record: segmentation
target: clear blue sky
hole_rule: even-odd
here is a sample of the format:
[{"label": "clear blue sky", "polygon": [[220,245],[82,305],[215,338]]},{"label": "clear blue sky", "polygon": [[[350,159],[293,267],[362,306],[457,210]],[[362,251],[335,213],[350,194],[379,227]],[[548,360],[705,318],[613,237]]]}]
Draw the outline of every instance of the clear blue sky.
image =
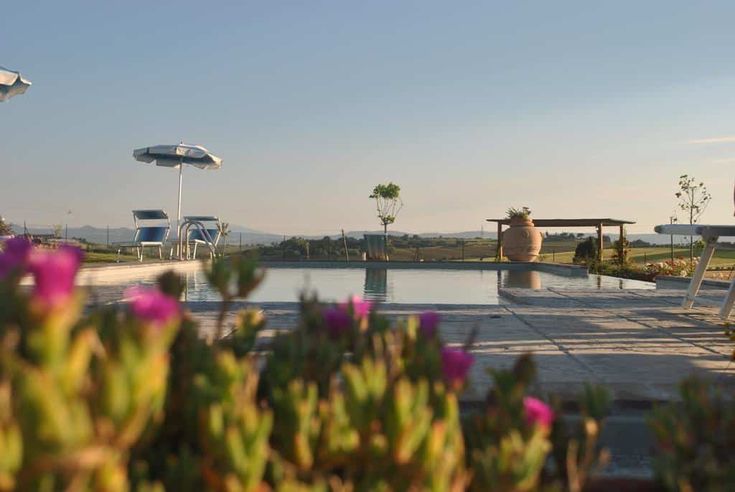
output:
[{"label": "clear blue sky", "polygon": [[134,162],[132,148],[182,140],[207,146],[226,161],[221,171],[184,170],[184,213],[216,214],[233,223],[279,234],[318,233],[378,228],[368,193],[374,184],[391,180],[401,185],[405,206],[394,228],[413,232],[478,230],[484,218],[502,215],[507,207],[528,205],[537,217],[611,216],[639,221],[633,231],[650,232],[653,224],[667,221],[674,209],[677,177],[685,172],[705,181],[714,198],[703,221],[732,223],[735,156],[735,2],[472,2],[423,1],[93,2],[9,2],[0,13],[0,65],[19,70],[34,82],[29,92],[0,105],[0,213],[11,220],[40,224],[130,225],[132,208],[163,207],[175,215],[177,172]]}]

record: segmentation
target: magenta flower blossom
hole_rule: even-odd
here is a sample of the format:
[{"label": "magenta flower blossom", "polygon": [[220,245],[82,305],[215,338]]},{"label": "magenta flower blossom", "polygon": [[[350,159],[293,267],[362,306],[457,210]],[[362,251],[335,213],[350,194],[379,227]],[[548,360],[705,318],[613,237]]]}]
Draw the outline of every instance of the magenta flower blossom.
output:
[{"label": "magenta flower blossom", "polygon": [[372,306],[372,302],[363,299],[359,296],[355,295],[350,298],[347,302],[340,303],[340,307],[347,311],[351,305],[354,317],[357,321],[368,317],[370,313]]},{"label": "magenta flower blossom", "polygon": [[25,270],[31,253],[32,247],[29,241],[21,237],[15,237],[4,242],[4,249],[0,254],[0,279],[7,277],[11,273],[15,271],[21,272]]},{"label": "magenta flower blossom", "polygon": [[34,278],[33,298],[46,307],[55,307],[67,301],[73,295],[75,278],[83,258],[83,253],[79,248],[68,246],[63,246],[55,251],[37,249],[31,252],[28,262],[30,271]]},{"label": "magenta flower blossom", "polygon": [[445,346],[441,351],[442,370],[446,381],[453,387],[461,387],[465,382],[470,368],[474,361],[474,357],[470,354],[460,349],[452,349]]},{"label": "magenta flower blossom", "polygon": [[324,309],[323,313],[322,313],[327,330],[331,338],[338,338],[343,334],[350,330],[353,321],[349,314],[342,307],[331,307]]},{"label": "magenta flower blossom", "polygon": [[130,304],[130,308],[134,316],[139,319],[157,326],[161,326],[178,317],[180,312],[180,307],[178,301],[172,297],[165,294],[158,289],[152,287],[134,286],[125,290],[124,296],[129,299]]},{"label": "magenta flower blossom", "polygon": [[555,416],[553,410],[546,404],[540,400],[533,397],[525,397],[523,401],[524,409],[526,420],[529,425],[535,425],[537,424],[545,428],[549,428],[553,423]]},{"label": "magenta flower blossom", "polygon": [[428,338],[432,338],[436,335],[439,326],[440,316],[437,312],[431,311],[427,311],[420,314],[419,319],[419,329],[422,336]]}]

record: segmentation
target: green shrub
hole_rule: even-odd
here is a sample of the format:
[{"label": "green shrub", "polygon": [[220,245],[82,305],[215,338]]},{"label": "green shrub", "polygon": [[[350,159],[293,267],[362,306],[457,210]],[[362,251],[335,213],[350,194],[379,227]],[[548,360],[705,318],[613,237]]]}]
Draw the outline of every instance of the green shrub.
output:
[{"label": "green shrub", "polygon": [[655,410],[650,420],[650,426],[653,431],[656,443],[656,455],[654,465],[657,479],[667,490],[678,491],[692,491],[699,490],[722,491],[735,490],[735,456],[733,452],[735,445],[735,404],[732,399],[722,395],[714,384],[691,378],[682,382],[680,386],[681,402],[660,407]]},{"label": "green shrub", "polygon": [[[296,327],[275,336],[266,355],[258,351],[257,334],[266,325],[261,312],[248,308],[229,318],[226,313],[235,300],[247,296],[264,277],[255,263],[239,258],[215,260],[206,275],[223,300],[214,336],[201,338],[197,321],[177,302],[184,285],[172,272],[161,276],[155,288],[136,287],[126,292],[127,303],[84,311],[84,292],[74,287],[74,276],[81,260],[76,250],[36,251],[15,240],[0,257],[0,490],[225,491],[292,490],[560,490],[581,491],[608,457],[598,442],[610,401],[606,390],[589,386],[580,400],[582,418],[574,424],[555,418],[561,405],[550,406],[531,394],[536,369],[530,356],[521,356],[510,370],[490,370],[493,381],[482,409],[460,413],[459,400],[474,358],[464,349],[444,346],[438,334],[439,315],[429,312],[392,323],[359,297],[337,305],[325,305],[304,297]],[[682,385],[683,406],[660,407],[651,422],[660,448],[656,464],[658,476],[669,488],[687,490],[732,490],[735,411],[731,402],[692,380]],[[36,279],[33,290],[19,288],[20,278],[29,271]]]},{"label": "green shrub", "polygon": [[576,264],[581,263],[589,265],[597,263],[599,261],[598,246],[594,237],[589,237],[576,245],[573,261]]}]

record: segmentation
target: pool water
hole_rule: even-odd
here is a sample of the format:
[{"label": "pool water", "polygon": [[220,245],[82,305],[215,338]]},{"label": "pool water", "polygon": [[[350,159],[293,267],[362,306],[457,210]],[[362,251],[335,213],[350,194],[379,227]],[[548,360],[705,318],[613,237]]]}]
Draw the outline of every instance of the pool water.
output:
[{"label": "pool water", "polygon": [[[389,303],[418,304],[499,304],[499,288],[527,288],[532,289],[551,288],[585,290],[610,289],[651,289],[656,287],[653,283],[596,275],[581,277],[572,277],[536,271],[496,270],[475,270],[344,268],[269,268],[262,284],[254,291],[249,300],[256,302],[296,302],[303,291],[317,292],[321,300],[330,301],[341,300],[350,295],[359,295],[371,300]],[[187,287],[185,297],[186,301],[208,301],[219,300],[218,296],[208,285],[202,271],[185,273]],[[135,283],[151,283],[155,280],[150,278]]]}]

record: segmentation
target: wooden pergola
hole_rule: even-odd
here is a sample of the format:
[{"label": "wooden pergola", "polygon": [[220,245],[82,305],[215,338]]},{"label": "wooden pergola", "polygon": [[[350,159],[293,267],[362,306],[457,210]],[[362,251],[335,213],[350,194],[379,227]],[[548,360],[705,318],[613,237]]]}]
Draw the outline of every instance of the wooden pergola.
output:
[{"label": "wooden pergola", "polygon": [[[624,225],[635,224],[634,221],[606,218],[555,219],[536,219],[532,219],[535,226],[540,228],[559,227],[595,227],[597,232],[598,242],[598,258],[602,258],[603,250],[603,227],[619,227],[620,234],[620,238],[624,238],[625,234]],[[485,219],[489,222],[496,222],[498,238],[497,255],[498,259],[502,258],[503,254],[502,244],[502,229],[504,225],[509,225],[511,220],[507,218],[501,219]]]}]

